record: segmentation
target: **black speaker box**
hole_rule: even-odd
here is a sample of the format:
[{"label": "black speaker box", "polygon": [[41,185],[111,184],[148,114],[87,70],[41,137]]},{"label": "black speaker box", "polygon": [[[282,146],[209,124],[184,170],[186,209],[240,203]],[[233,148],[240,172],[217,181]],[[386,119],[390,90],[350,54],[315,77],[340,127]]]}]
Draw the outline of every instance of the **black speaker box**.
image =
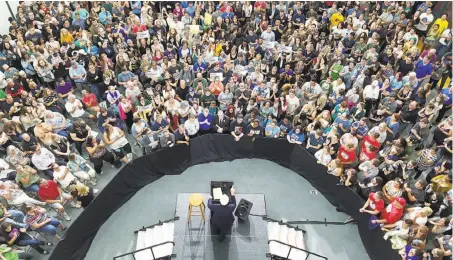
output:
[{"label": "black speaker box", "polygon": [[247,220],[253,205],[251,202],[244,199],[241,199],[238,206],[237,207],[235,212],[235,216],[242,220]]}]

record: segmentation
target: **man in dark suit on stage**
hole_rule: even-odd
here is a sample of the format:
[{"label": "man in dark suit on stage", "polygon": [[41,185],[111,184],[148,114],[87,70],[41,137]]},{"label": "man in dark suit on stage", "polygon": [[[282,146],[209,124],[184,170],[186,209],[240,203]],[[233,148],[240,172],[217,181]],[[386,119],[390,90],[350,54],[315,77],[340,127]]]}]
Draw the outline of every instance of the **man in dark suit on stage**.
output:
[{"label": "man in dark suit on stage", "polygon": [[233,213],[236,207],[235,191],[234,188],[231,188],[231,199],[225,194],[222,195],[220,199],[220,204],[213,202],[211,197],[208,201],[208,207],[212,212],[211,216],[211,220],[212,230],[217,234],[219,234],[219,241],[222,242],[225,238],[227,233],[230,231],[235,219]]},{"label": "man in dark suit on stage", "polygon": [[212,125],[212,129],[213,133],[229,134],[229,130],[230,122],[228,117],[224,115],[224,113],[221,109],[216,116],[215,116],[211,125]]}]

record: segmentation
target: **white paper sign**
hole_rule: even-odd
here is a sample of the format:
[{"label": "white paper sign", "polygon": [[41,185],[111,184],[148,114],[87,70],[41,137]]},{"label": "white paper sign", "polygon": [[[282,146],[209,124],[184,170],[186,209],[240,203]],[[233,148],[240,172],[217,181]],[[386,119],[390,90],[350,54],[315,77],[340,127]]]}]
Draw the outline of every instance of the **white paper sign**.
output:
[{"label": "white paper sign", "polygon": [[136,37],[137,39],[141,39],[150,38],[150,36],[149,31],[145,31],[143,32],[137,32],[137,36]]},{"label": "white paper sign", "polygon": [[245,67],[241,65],[237,65],[235,68],[235,71],[237,74],[245,76],[248,72],[248,71],[247,67]]},{"label": "white paper sign", "polygon": [[217,73],[210,73],[210,80],[213,81],[217,78],[221,81],[223,80],[223,73],[221,72]]}]

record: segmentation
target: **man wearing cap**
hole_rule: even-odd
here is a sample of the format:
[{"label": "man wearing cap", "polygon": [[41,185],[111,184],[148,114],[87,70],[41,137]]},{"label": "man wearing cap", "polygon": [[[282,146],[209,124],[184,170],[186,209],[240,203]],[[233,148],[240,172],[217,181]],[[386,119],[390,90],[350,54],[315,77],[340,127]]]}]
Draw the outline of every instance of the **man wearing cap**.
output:
[{"label": "man wearing cap", "polygon": [[189,102],[190,106],[192,106],[194,102],[195,103],[199,103],[200,96],[199,94],[195,92],[194,88],[190,87],[189,90],[188,94],[185,96],[185,100]]},{"label": "man wearing cap", "polygon": [[224,193],[220,198],[220,204],[213,202],[212,197],[208,201],[208,207],[211,211],[211,220],[212,230],[217,234],[219,234],[219,241],[222,242],[225,238],[227,233],[230,231],[235,219],[233,213],[236,207],[235,190],[232,186],[230,191],[231,195],[231,199]]}]

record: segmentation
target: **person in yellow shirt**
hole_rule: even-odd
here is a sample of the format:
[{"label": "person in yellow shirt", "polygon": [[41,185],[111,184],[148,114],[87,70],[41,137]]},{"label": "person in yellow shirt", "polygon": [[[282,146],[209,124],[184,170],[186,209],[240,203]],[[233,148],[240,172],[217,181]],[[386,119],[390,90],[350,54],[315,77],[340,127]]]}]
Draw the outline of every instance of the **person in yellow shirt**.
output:
[{"label": "person in yellow shirt", "polygon": [[449,24],[447,20],[448,15],[445,12],[441,17],[441,18],[436,19],[436,20],[433,25],[433,26],[437,24],[439,26],[438,33],[437,37],[440,37],[444,30],[448,28]]},{"label": "person in yellow shirt", "polygon": [[212,15],[213,11],[211,6],[209,6],[207,11],[205,12],[204,17],[201,17],[203,21],[202,26],[204,30],[206,30],[212,26]]},{"label": "person in yellow shirt", "polygon": [[330,19],[331,19],[330,29],[335,26],[337,26],[337,25],[345,20],[343,14],[342,15],[343,10],[341,7],[337,12],[332,15]]},{"label": "person in yellow shirt", "polygon": [[68,44],[74,41],[74,39],[72,35],[68,32],[68,30],[63,28],[61,31],[60,36],[60,40],[61,44],[68,43]]}]

